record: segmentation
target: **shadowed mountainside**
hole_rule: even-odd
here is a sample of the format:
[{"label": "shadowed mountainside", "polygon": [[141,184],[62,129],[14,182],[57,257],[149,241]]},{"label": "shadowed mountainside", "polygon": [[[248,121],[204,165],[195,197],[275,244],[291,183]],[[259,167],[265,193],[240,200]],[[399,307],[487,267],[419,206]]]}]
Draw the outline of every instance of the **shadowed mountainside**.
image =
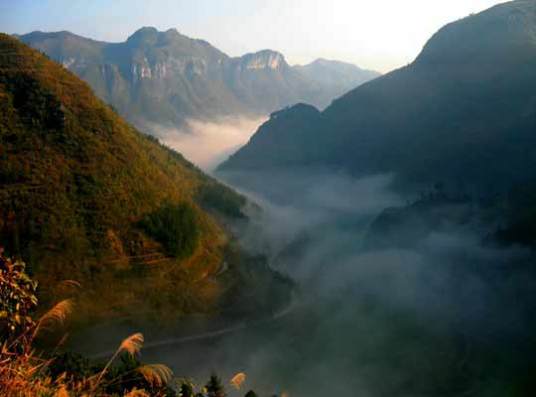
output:
[{"label": "shadowed mountainside", "polygon": [[448,25],[432,37],[416,60],[412,64],[363,85],[338,99],[322,113],[312,111],[304,112],[300,105],[278,113],[262,126],[250,142],[220,167],[220,171],[234,171],[316,165],[345,170],[355,175],[362,175],[394,172],[404,186],[426,186],[443,181],[449,188],[490,192],[506,188],[535,176],[536,155],[533,149],[536,142],[536,6],[533,1],[520,0],[497,6]]}]

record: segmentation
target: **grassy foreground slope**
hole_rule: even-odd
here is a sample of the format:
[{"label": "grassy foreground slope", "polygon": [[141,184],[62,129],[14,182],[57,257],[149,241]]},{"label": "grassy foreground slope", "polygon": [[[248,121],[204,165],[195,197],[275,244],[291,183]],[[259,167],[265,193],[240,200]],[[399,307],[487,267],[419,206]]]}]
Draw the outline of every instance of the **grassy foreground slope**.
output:
[{"label": "grassy foreground slope", "polygon": [[157,316],[210,309],[221,293],[221,287],[212,276],[220,269],[229,238],[212,215],[218,210],[237,216],[244,199],[201,173],[181,156],[138,132],[95,96],[88,85],[58,64],[10,36],[0,34],[0,242],[9,254],[24,257],[45,291],[45,298],[61,293],[54,286],[59,280],[72,279],[80,281],[83,287],[79,313],[90,319],[94,315],[106,317],[153,312]]}]

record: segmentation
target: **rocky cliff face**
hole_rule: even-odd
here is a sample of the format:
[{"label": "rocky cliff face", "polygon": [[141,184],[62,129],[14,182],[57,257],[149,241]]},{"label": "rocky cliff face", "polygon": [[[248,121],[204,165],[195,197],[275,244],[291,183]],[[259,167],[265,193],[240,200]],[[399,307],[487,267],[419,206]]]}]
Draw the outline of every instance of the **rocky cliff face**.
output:
[{"label": "rocky cliff face", "polygon": [[251,54],[247,54],[239,58],[239,64],[241,68],[248,70],[258,70],[269,69],[273,70],[284,69],[289,67],[283,55],[277,52],[269,50],[265,50],[255,53]]},{"label": "rocky cliff face", "polygon": [[87,81],[99,96],[114,106],[120,113],[139,126],[151,123],[179,125],[188,118],[209,119],[227,115],[264,115],[299,102],[310,103],[318,107],[325,107],[341,90],[341,85],[348,90],[354,87],[354,81],[349,82],[342,75],[329,81],[319,81],[288,65],[283,55],[274,51],[266,50],[234,58],[228,56],[205,41],[188,38],[174,29],[161,32],[151,27],[144,27],[135,32],[124,43],[108,43],[95,41],[66,32],[50,33],[35,32],[19,37],[22,41],[40,50]]}]

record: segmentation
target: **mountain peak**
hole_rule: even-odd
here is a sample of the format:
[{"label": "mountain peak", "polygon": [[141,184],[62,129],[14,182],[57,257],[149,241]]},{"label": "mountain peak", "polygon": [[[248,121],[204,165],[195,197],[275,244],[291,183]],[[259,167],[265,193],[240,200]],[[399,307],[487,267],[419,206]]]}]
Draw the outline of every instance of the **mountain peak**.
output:
[{"label": "mountain peak", "polygon": [[[342,169],[354,176],[394,173],[394,187],[419,190],[440,181],[457,192],[493,194],[501,190],[507,191],[516,183],[532,181],[535,177],[536,152],[529,149],[535,147],[534,123],[536,112],[534,104],[534,88],[536,84],[536,2],[532,0],[506,3],[448,25],[439,31],[429,42],[416,62],[354,89],[333,102],[319,117],[312,115],[294,122],[290,111],[282,121],[281,114],[268,122],[222,168],[236,171],[258,169],[269,170],[275,167],[314,166]],[[328,72],[316,73],[319,68],[301,67],[319,80],[331,78]]]},{"label": "mountain peak", "polygon": [[285,108],[270,114],[270,120],[273,120],[291,115],[293,116],[298,114],[301,116],[315,116],[320,114],[320,112],[317,108],[312,105],[304,103],[298,103],[291,106],[285,107]]},{"label": "mountain peak", "polygon": [[69,31],[62,30],[64,31],[49,32],[37,31],[33,31],[29,33],[22,35],[15,35],[15,37],[32,40],[49,39],[56,39],[63,40],[71,38],[74,39],[80,39],[94,41],[96,40],[87,39],[81,36],[79,36]]},{"label": "mountain peak", "polygon": [[446,63],[463,61],[465,62],[478,59],[496,62],[497,60],[508,61],[511,55],[519,53],[527,48],[536,46],[536,2],[529,0],[519,0],[497,5],[480,13],[472,15],[447,25],[441,29],[428,41],[417,59],[417,63]]},{"label": "mountain peak", "polygon": [[[266,114],[298,102],[312,103],[319,108],[325,108],[331,101],[370,78],[354,69],[340,72],[334,67],[320,67],[312,71],[290,67],[281,53],[268,49],[232,58],[204,40],[188,37],[176,29],[159,29],[147,26],[132,32],[127,41],[111,43],[93,41],[89,39],[60,38],[49,33],[38,36],[28,35],[21,36],[20,40],[41,51],[87,81],[95,90],[98,96],[112,103],[120,112],[141,127],[149,122],[180,124],[187,118],[200,118],[217,117],[233,114]],[[150,82],[155,84],[147,84],[147,91],[138,88]]]},{"label": "mountain peak", "polygon": [[247,69],[255,70],[268,69],[276,70],[281,68],[287,66],[286,60],[282,54],[276,51],[270,50],[262,50],[255,53],[250,53],[245,55],[241,57],[241,62],[243,67]]},{"label": "mountain peak", "polygon": [[136,44],[154,44],[158,37],[159,31],[154,27],[142,27],[136,31],[130,36],[128,38],[126,42]]},{"label": "mountain peak", "polygon": [[338,63],[342,63],[344,62],[329,60],[325,58],[318,58],[316,59],[309,64],[327,64]]},{"label": "mountain peak", "polygon": [[323,58],[317,58],[308,65],[314,65],[325,66],[329,67],[330,66],[347,66],[351,67],[360,68],[355,64],[353,63],[336,60]]},{"label": "mountain peak", "polygon": [[132,36],[139,35],[147,35],[156,34],[160,32],[154,27],[150,26],[143,26],[134,32]]},{"label": "mountain peak", "polygon": [[135,46],[163,46],[175,43],[186,43],[201,42],[198,40],[192,39],[183,35],[175,28],[170,28],[164,31],[160,31],[154,27],[142,27],[136,31],[128,38],[126,42]]},{"label": "mountain peak", "polygon": [[185,38],[176,28],[170,28],[163,32],[159,32],[157,31],[159,35],[161,35],[166,38],[165,39],[169,41]]}]

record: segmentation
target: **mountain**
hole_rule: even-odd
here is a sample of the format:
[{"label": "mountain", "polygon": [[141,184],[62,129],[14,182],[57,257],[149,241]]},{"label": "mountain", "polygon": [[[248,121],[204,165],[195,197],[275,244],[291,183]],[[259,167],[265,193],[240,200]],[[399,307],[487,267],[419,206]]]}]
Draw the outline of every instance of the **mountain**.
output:
[{"label": "mountain", "polygon": [[220,167],[220,171],[261,170],[308,166],[321,166],[344,170],[356,176],[381,173],[394,173],[401,188],[429,186],[442,181],[448,189],[483,192],[491,192],[510,188],[514,184],[536,177],[536,41],[536,2],[521,0],[499,5],[445,26],[431,38],[415,61],[409,65],[365,84],[341,97],[321,113],[312,109],[305,111],[302,104],[275,114],[247,144]]},{"label": "mountain", "polygon": [[[65,294],[65,280],[76,280],[82,284],[78,312],[87,320],[96,317],[111,318],[152,315],[161,319],[185,313],[214,310],[220,300],[225,298],[226,291],[232,289],[232,300],[241,295],[235,289],[249,290],[246,284],[241,284],[240,266],[247,264],[246,254],[238,248],[222,225],[234,219],[245,219],[242,209],[246,203],[244,198],[202,173],[179,154],[159,144],[155,139],[140,134],[93,94],[89,86],[63,67],[10,36],[0,34],[0,243],[9,254],[22,258],[29,263],[32,272],[41,284],[40,290],[45,299]],[[250,272],[263,279],[263,285],[269,285],[271,278],[269,268],[256,272],[250,267]],[[226,266],[225,283],[216,277],[225,262]]]},{"label": "mountain", "polygon": [[355,88],[369,81],[381,76],[381,74],[375,71],[362,69],[353,64],[337,61],[324,59],[320,58],[309,64],[296,66],[294,68],[307,77],[311,81],[319,85],[323,86],[325,91],[329,93],[329,97],[333,98],[337,98],[345,94],[351,89]]},{"label": "mountain", "polygon": [[209,115],[243,111],[242,105],[223,84],[224,78],[223,62],[227,63],[229,58],[206,42],[199,40],[193,40],[181,35],[175,30],[160,32],[153,28],[142,28],[129,37],[125,43],[107,43],[95,41],[66,32],[48,33],[35,32],[19,37],[22,41],[45,53],[89,83],[99,97],[114,106],[120,114],[135,123],[149,122],[179,124],[188,116],[203,118]]},{"label": "mountain", "polygon": [[[227,115],[265,115],[271,112],[299,102],[307,102],[324,108],[342,91],[347,91],[377,75],[357,68],[328,66],[290,67],[281,53],[268,50],[233,58],[220,51],[205,41],[188,38],[174,29],[162,32],[150,27],[144,27],[135,32],[124,43],[108,43],[96,41],[65,32],[48,33],[34,32],[18,37],[25,43],[43,52],[75,73],[90,84],[100,98],[113,105],[121,115],[140,126],[150,123],[178,125],[188,118],[211,119]],[[326,78],[318,78],[322,68],[331,70]]]}]

